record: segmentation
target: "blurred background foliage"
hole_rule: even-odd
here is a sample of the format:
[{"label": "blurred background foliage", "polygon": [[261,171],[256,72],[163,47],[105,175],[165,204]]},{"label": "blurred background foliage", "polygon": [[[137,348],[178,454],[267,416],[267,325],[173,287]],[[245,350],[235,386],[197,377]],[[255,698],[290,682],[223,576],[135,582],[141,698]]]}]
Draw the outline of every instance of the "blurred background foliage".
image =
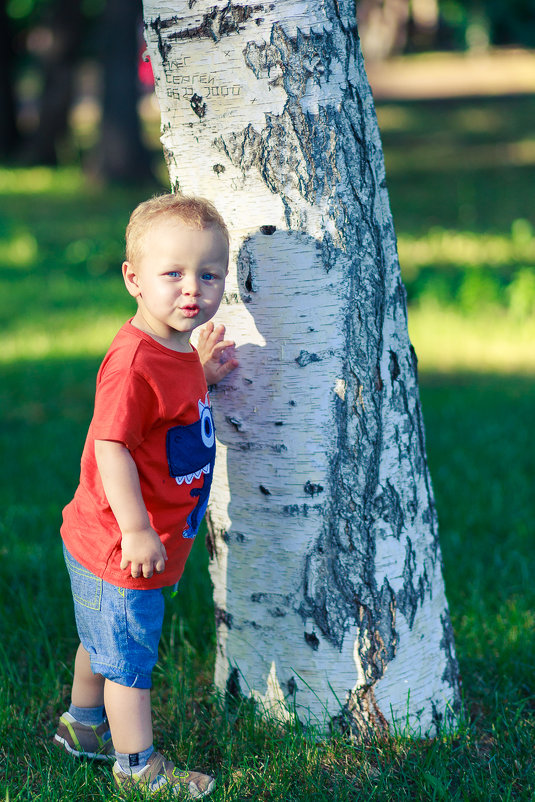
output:
[{"label": "blurred background foliage", "polygon": [[[0,159],[27,165],[73,163],[83,158],[84,167],[89,173],[108,180],[137,181],[149,178],[154,162],[140,131],[137,112],[140,98],[152,90],[151,67],[141,60],[143,49],[141,0],[0,0]],[[413,53],[434,50],[480,50],[494,46],[535,47],[535,14],[532,0],[356,0],[357,16],[364,53],[369,62],[401,53]],[[73,126],[72,121],[83,115],[85,125]]]},{"label": "blurred background foliage", "polygon": [[144,89],[152,91],[152,78],[139,59],[143,50],[141,0],[1,0],[0,13],[0,158],[23,165],[77,163],[85,155],[83,163],[87,173],[102,179],[136,182],[152,178],[150,153],[142,139],[138,110],[139,99]]}]

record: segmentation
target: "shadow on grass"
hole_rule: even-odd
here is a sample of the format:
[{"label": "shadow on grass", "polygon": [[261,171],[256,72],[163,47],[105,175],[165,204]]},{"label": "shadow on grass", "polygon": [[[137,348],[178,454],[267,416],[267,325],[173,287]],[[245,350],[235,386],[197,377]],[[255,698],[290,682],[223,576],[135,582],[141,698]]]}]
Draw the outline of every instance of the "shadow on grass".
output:
[{"label": "shadow on grass", "polygon": [[377,109],[385,155],[387,178],[397,232],[422,235],[433,226],[508,233],[515,218],[529,216],[535,167],[535,96],[505,98],[477,98],[379,103]]},{"label": "shadow on grass", "polygon": [[498,699],[533,706],[535,695],[533,668],[535,653],[533,634],[535,627],[535,588],[533,584],[535,497],[533,493],[533,477],[535,473],[535,432],[532,421],[535,398],[535,378],[525,377],[466,374],[456,376],[423,373],[420,382],[427,436],[427,450],[438,510],[447,591],[456,637],[458,655],[469,707],[483,710],[494,706]]}]

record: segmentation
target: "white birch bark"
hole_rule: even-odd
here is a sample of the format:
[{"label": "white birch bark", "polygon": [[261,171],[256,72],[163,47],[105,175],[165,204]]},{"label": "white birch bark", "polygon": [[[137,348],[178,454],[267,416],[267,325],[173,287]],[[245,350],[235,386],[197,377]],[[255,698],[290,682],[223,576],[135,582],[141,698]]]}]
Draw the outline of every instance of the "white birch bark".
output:
[{"label": "white birch bark", "polygon": [[144,0],[146,34],[162,115],[162,137],[173,188],[211,198],[229,224],[232,239],[230,276],[219,317],[236,343],[240,366],[212,394],[218,439],[218,455],[208,519],[218,638],[215,677],[219,688],[253,695],[278,716],[298,715],[325,730],[338,721],[360,733],[393,725],[429,734],[458,708],[458,673],[442,577],[436,515],[426,458],[414,354],[407,335],[405,294],[401,281],[374,107],[358,46],[353,3],[346,0],[285,0],[253,4],[196,0]]}]

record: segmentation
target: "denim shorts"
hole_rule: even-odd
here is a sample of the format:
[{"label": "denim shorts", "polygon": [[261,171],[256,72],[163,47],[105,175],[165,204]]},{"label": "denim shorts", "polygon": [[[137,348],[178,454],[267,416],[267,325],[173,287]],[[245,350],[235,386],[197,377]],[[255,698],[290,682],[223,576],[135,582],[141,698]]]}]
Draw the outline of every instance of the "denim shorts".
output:
[{"label": "denim shorts", "polygon": [[141,590],[117,587],[99,578],[76,561],[64,546],[64,555],[70,578],[75,612],[76,624],[80,641],[89,654],[93,673],[102,675],[108,679],[125,686],[140,688],[151,688],[151,675],[158,658],[158,647],[162,629],[164,610],[164,601],[162,589]]}]

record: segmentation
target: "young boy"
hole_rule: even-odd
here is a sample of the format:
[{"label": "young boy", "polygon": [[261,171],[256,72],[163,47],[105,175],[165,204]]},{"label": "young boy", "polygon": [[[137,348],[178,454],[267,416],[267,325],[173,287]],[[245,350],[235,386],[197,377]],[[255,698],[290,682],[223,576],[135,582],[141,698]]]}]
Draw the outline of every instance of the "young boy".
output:
[{"label": "young boy", "polygon": [[162,587],[177,584],[207,505],[215,454],[215,435],[206,387],[227,375],[238,364],[233,358],[221,363],[221,356],[234,343],[224,339],[224,327],[210,324],[201,331],[197,352],[189,343],[191,331],[212,318],[221,303],[228,266],[228,233],[224,221],[209,201],[177,195],[163,195],[140,204],[132,214],[126,232],[126,260],[121,267],[126,288],[137,301],[136,315],[119,330],[99,370],[93,417],[82,456],[80,482],[72,501],[65,507],[61,532],[74,602],[80,645],[76,656],[71,707],[61,717],[54,743],[77,757],[115,758],[113,773],[117,785],[126,790],[138,785],[152,795],[163,789],[202,798],[213,790],[216,781],[208,775],[178,770],[153,749],[150,693],[151,673],[156,661],[163,616]]}]

